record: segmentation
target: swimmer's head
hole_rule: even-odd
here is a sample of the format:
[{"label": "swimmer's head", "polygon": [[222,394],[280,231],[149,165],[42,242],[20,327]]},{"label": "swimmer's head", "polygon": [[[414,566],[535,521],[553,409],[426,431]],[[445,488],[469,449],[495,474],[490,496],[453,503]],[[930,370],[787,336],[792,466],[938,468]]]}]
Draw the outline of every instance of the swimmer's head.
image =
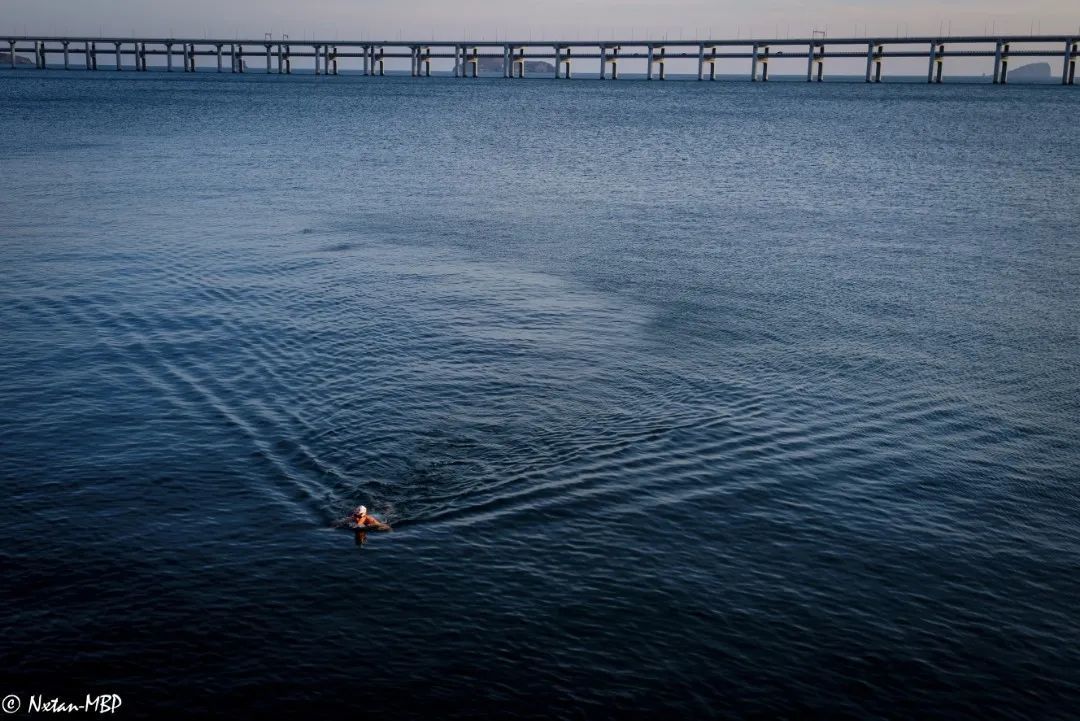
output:
[{"label": "swimmer's head", "polygon": [[367,514],[366,506],[360,505],[354,512],[355,516],[361,517]]}]

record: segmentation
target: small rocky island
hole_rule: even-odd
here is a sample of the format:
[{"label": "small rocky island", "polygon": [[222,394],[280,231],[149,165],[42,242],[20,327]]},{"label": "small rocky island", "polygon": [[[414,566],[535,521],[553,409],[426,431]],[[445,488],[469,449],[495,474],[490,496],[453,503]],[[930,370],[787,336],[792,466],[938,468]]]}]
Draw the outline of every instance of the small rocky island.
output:
[{"label": "small rocky island", "polygon": [[[10,67],[11,63],[11,52],[0,52],[0,68],[6,67]],[[22,65],[31,66],[35,64],[32,60],[19,55],[15,55],[15,63],[17,66]]]},{"label": "small rocky island", "polygon": [[1050,64],[1045,62],[1039,62],[1026,65],[1009,70],[1007,77],[1008,82],[1047,82],[1052,80],[1052,72]]},{"label": "small rocky island", "polygon": [[[479,67],[478,69],[481,74],[496,74],[501,75],[503,71],[503,59],[498,57],[481,57],[479,60]],[[536,60],[525,60],[525,75],[536,74],[548,74],[553,75],[555,72],[555,66],[551,62]]]}]

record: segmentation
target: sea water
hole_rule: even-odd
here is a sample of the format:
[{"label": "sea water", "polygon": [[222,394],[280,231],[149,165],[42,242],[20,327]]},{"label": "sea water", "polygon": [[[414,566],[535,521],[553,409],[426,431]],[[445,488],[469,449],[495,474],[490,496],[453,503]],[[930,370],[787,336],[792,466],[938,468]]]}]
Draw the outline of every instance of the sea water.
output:
[{"label": "sea water", "polygon": [[[1080,93],[1066,87],[630,82],[69,74],[51,72],[0,76],[0,489],[4,694],[119,694],[130,717],[275,713],[312,718],[334,712],[451,717],[1069,718],[1080,702],[1080,232]],[[361,502],[395,526],[362,539],[335,525]]]}]

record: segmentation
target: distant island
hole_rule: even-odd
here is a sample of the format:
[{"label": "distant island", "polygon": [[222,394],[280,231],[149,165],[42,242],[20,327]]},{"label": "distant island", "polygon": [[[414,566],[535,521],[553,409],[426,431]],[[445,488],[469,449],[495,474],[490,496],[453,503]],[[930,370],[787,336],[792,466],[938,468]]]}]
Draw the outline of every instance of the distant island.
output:
[{"label": "distant island", "polygon": [[[530,74],[555,74],[555,66],[551,63],[539,60],[527,60],[525,63],[525,73],[527,77]],[[502,74],[503,70],[503,62],[502,58],[494,57],[481,57],[479,60],[479,72],[485,74],[489,73]]]},{"label": "distant island", "polygon": [[[11,63],[11,52],[0,52],[0,67],[10,67]],[[15,65],[34,65],[34,61],[19,55],[15,55]]]},{"label": "distant island", "polygon": [[1051,66],[1045,62],[1039,62],[1026,65],[1014,69],[1010,69],[1007,76],[1007,81],[1042,82],[1052,80],[1052,74]]}]

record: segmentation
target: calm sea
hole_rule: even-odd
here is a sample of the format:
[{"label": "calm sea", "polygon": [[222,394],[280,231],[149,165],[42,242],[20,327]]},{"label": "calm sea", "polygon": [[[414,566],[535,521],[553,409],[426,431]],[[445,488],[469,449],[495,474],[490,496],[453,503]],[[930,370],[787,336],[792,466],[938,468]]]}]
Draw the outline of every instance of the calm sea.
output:
[{"label": "calm sea", "polygon": [[[1068,719],[1080,704],[1080,92],[1065,87],[470,80],[62,75],[6,72],[0,80],[0,488],[4,504],[0,533],[0,695],[120,694],[127,717],[379,714],[387,717]],[[359,539],[334,523],[361,502],[394,524],[394,532]]]}]

